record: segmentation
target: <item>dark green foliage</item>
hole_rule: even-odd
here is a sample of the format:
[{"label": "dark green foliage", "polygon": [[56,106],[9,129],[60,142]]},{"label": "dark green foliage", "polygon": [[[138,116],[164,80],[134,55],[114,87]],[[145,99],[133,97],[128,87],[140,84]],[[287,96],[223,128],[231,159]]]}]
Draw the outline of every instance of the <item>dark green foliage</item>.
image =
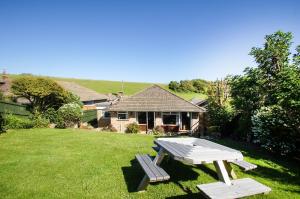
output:
[{"label": "dark green foliage", "polygon": [[[292,33],[286,33],[279,31],[265,37],[266,41],[263,48],[253,48],[250,53],[255,59],[258,65],[258,68],[247,68],[244,75],[236,76],[230,81],[232,102],[238,114],[241,114],[238,130],[240,132],[247,132],[246,136],[267,149],[284,154],[293,152],[296,148],[296,140],[299,140],[300,134],[300,71],[299,67],[300,53],[300,46],[296,48],[297,53],[293,56],[293,60],[290,60],[290,49],[292,37]],[[250,123],[252,127],[252,131],[249,130]]]},{"label": "dark green foliage", "polygon": [[138,124],[134,122],[134,123],[129,124],[126,129],[125,132],[126,133],[136,134],[140,132],[139,125]]},{"label": "dark green foliage", "polygon": [[228,80],[226,79],[224,80],[218,80],[212,83],[211,84],[208,90],[208,105],[209,125],[212,126],[218,126],[221,132],[225,134],[226,126],[231,120],[234,114],[234,112],[229,102],[229,91]]},{"label": "dark green foliage", "polygon": [[174,91],[178,91],[179,89],[180,84],[176,81],[171,81],[168,86],[170,87],[168,88]]},{"label": "dark green foliage", "polygon": [[22,117],[14,115],[9,114],[5,116],[5,128],[8,129],[26,129],[33,128],[35,124],[34,125],[34,121],[26,117]]},{"label": "dark green foliage", "polygon": [[45,118],[42,114],[37,113],[30,118],[33,122],[34,124],[34,128],[45,128],[49,127],[50,122],[49,119]]},{"label": "dark green foliage", "polygon": [[82,118],[82,122],[91,122],[95,120],[97,120],[97,110],[93,109],[95,110],[84,110],[83,113]]},{"label": "dark green foliage", "polygon": [[0,89],[0,100],[3,100],[4,99],[4,95],[2,91]]},{"label": "dark green foliage", "polygon": [[60,107],[65,103],[69,103],[74,101],[78,101],[78,99],[75,99],[74,95],[66,91],[54,81],[50,79],[46,78],[42,78],[30,76],[24,76],[16,79],[12,82],[11,91],[18,97],[22,97],[27,99],[30,103],[30,110],[33,112],[37,111],[39,112],[43,112],[50,108],[58,109]]},{"label": "dark green foliage", "polygon": [[54,124],[58,123],[58,111],[53,108],[51,108],[47,109],[43,114],[43,117],[49,120],[50,123],[54,123]]},{"label": "dark green foliage", "polygon": [[296,147],[297,141],[300,137],[291,124],[291,120],[287,116],[287,112],[279,106],[273,105],[274,106],[263,107],[258,110],[252,117],[252,121],[253,125],[252,130],[253,134],[253,142],[258,144],[267,149],[281,154],[287,154],[295,151]]},{"label": "dark green foliage", "polygon": [[0,113],[0,134],[6,131],[5,124],[5,120],[3,114]]},{"label": "dark green foliage", "polygon": [[210,83],[204,80],[199,79],[195,79],[193,80],[183,80],[179,82],[175,81],[171,81],[169,84],[169,89],[170,89],[177,92],[188,92],[205,93],[207,90],[207,88],[209,84]]}]

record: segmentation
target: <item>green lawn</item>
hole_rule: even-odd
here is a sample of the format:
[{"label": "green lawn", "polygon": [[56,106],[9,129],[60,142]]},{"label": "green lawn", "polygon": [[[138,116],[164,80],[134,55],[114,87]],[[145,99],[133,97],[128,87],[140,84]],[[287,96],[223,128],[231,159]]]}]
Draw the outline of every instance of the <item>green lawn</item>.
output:
[{"label": "green lawn", "polygon": [[[135,190],[143,175],[142,171],[134,157],[136,153],[148,153],[156,155],[151,148],[154,137],[145,135],[130,135],[114,133],[102,133],[85,130],[32,129],[34,130],[13,130],[0,136],[0,198],[157,198],[200,198],[199,194],[196,188],[196,184],[214,182],[217,176],[212,165],[190,166],[174,161],[163,162],[162,166],[171,176],[170,182],[150,185],[147,191],[142,193],[136,193]],[[242,144],[227,140],[221,140],[223,144],[242,150],[247,160],[258,165],[258,169],[246,173],[235,167],[238,178],[250,177],[269,186],[274,190],[268,195],[261,195],[252,198],[300,198],[300,188],[299,165],[278,157],[274,157]]]},{"label": "green lawn", "polygon": [[[72,78],[66,78],[50,77],[51,79],[65,81],[69,81],[74,82],[80,85],[91,89],[99,93],[107,94],[110,93],[114,93],[118,92],[122,90],[122,82],[118,81],[95,80],[80,79]],[[123,82],[125,95],[132,95],[152,85],[153,85],[153,83],[133,82]],[[206,99],[207,98],[205,94],[195,93],[191,92],[187,93],[184,93],[172,92],[179,96],[187,100],[192,100],[190,99],[195,98]],[[157,84],[161,86],[164,88],[169,90],[167,84],[158,83],[160,84]],[[13,79],[14,79],[20,76],[21,75],[17,75],[11,74],[8,76]]]}]

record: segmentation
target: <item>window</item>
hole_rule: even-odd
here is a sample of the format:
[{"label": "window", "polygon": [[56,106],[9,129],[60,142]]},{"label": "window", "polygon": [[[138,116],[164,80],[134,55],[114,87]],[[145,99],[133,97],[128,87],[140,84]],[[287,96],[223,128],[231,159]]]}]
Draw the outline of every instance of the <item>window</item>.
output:
[{"label": "window", "polygon": [[147,124],[147,122],[146,119],[147,121],[146,113],[147,112],[138,112],[137,116],[138,124]]},{"label": "window", "polygon": [[119,120],[127,120],[128,118],[128,112],[118,112],[118,116],[117,114]]},{"label": "window", "polygon": [[170,112],[172,113],[163,113],[162,117],[163,121],[163,124],[166,125],[177,125],[179,121],[179,114],[177,113]]},{"label": "window", "polygon": [[103,118],[110,118],[111,117],[110,112],[106,111],[104,111],[103,116]]}]

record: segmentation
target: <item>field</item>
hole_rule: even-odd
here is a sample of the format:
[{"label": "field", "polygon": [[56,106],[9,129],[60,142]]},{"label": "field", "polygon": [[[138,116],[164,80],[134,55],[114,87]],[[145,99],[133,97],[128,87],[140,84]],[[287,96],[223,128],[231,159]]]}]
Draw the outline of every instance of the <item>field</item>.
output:
[{"label": "field", "polygon": [[[118,81],[95,80],[80,79],[70,78],[66,78],[50,77],[50,78],[55,80],[70,81],[91,89],[99,93],[107,94],[110,93],[116,93],[120,91],[122,91],[122,82]],[[132,95],[154,84],[151,83],[131,82],[123,82],[123,87],[125,95]],[[192,98],[196,98],[205,99],[206,95],[205,94],[195,93],[184,93],[172,92],[179,96],[187,100],[191,100]],[[157,84],[164,88],[169,90],[167,84]],[[10,75],[10,78],[14,79],[15,78],[19,77],[19,75]]]},{"label": "field", "polygon": [[[200,198],[196,185],[202,183],[216,182],[217,176],[212,165],[190,166],[175,161],[163,162],[162,167],[170,174],[171,178],[169,182],[150,185],[146,192],[136,193],[136,187],[144,174],[133,156],[138,153],[156,154],[151,148],[155,137],[146,135],[133,135],[113,133],[100,133],[85,130],[61,129],[31,129],[29,130],[12,130],[0,135],[0,198],[129,198]],[[243,151],[246,160],[259,166],[254,171],[244,172],[234,167],[239,178],[250,177],[272,188],[272,192],[267,195],[260,195],[250,198],[300,198],[300,169],[298,164],[279,157],[273,157],[269,154],[247,145],[229,140],[219,140],[223,144]]]}]

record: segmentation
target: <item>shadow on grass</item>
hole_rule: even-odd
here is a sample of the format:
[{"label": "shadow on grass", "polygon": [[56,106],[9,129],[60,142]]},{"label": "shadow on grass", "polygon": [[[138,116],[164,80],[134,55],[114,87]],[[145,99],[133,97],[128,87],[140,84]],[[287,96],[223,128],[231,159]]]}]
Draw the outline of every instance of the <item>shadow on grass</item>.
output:
[{"label": "shadow on grass", "polygon": [[[180,182],[183,181],[188,181],[197,179],[199,174],[196,172],[192,170],[192,166],[183,164],[183,163],[176,161],[171,159],[165,158],[161,165],[161,167],[171,176],[170,180],[165,182],[151,183],[152,186],[156,186],[157,184],[166,183],[172,182],[179,186],[186,194],[187,192],[187,198],[191,198],[190,197],[195,194],[188,188],[183,186]],[[136,192],[139,184],[145,174],[138,162],[134,159],[135,160],[131,160],[131,167],[122,167],[122,170],[125,181],[127,186],[128,192]],[[199,194],[198,192],[198,196],[199,198]]]},{"label": "shadow on grass", "polygon": [[[252,163],[259,165],[256,169],[245,172],[251,175],[260,177],[268,179],[271,181],[277,181],[283,184],[300,185],[300,169],[299,165],[296,161],[289,158],[273,154],[263,149],[249,143],[233,141],[228,139],[216,140],[216,142],[238,150],[242,151],[243,155],[251,158],[256,161]],[[269,166],[260,165],[258,161],[263,160],[265,164],[269,164]],[[280,170],[278,167],[279,164]]]}]

